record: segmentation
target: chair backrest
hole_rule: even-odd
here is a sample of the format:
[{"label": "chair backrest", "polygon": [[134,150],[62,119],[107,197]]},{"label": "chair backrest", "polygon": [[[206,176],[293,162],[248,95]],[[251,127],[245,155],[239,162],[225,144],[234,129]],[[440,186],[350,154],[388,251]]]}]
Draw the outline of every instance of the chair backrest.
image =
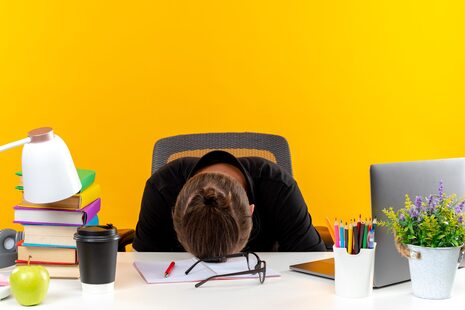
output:
[{"label": "chair backrest", "polygon": [[[173,160],[184,157],[200,157],[210,151],[218,149],[227,151],[238,157],[255,156],[267,159],[275,163],[292,175],[292,169],[290,152],[288,143],[284,137],[270,134],[254,133],[245,132],[243,133],[211,133],[180,135],[164,138],[156,142],[154,147],[152,161],[152,174],[165,164]],[[331,250],[333,245],[333,241],[328,230],[325,226],[317,226],[315,227],[322,237],[327,249]]]},{"label": "chair backrest", "polygon": [[264,158],[275,163],[292,175],[292,167],[289,146],[285,138],[277,135],[245,132],[243,133],[211,133],[197,134],[179,135],[161,139],[155,143],[152,161],[152,174],[162,166],[173,160],[184,157],[200,157],[212,150],[222,150],[227,151],[238,157],[254,156]]}]

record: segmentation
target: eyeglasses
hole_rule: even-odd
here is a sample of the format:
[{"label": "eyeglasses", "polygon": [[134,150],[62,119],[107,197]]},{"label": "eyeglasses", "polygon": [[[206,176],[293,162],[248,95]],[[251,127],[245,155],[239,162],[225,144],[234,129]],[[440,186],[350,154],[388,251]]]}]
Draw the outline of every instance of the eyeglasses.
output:
[{"label": "eyeglasses", "polygon": [[[238,253],[224,256],[220,256],[202,259],[200,259],[196,262],[189,268],[185,272],[186,275],[190,273],[200,262],[215,263],[220,263],[225,261],[230,258],[244,257],[246,259],[247,263],[248,270],[237,272],[224,274],[220,274],[212,276],[195,284],[196,289],[197,288],[206,283],[206,282],[215,278],[234,276],[252,274],[250,275],[258,274],[259,279],[261,284],[265,281],[266,273],[266,262],[260,259],[256,253],[252,252],[242,252]],[[257,263],[254,265],[250,258],[252,254],[256,259]]]}]

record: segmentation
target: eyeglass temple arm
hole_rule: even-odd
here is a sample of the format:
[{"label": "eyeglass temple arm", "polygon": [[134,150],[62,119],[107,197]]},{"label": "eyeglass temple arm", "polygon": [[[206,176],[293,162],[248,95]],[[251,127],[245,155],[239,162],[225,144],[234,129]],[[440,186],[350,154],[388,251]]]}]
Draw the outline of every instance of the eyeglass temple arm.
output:
[{"label": "eyeglass temple arm", "polygon": [[208,281],[212,279],[220,277],[224,277],[240,275],[252,274],[252,275],[260,272],[263,271],[264,268],[260,268],[258,269],[254,269],[246,271],[233,273],[226,274],[214,275],[195,284],[196,289]]},{"label": "eyeglass temple arm", "polygon": [[188,275],[196,265],[197,265],[203,260],[199,260],[193,264],[189,269],[185,271],[185,274]]},{"label": "eyeglass temple arm", "polygon": [[201,262],[207,262],[219,259],[228,258],[232,258],[245,256],[245,253],[241,252],[242,253],[233,254],[225,256],[219,256],[206,259],[200,259],[195,263],[187,270],[185,272],[186,275],[198,264]]},{"label": "eyeglass temple arm", "polygon": [[31,142],[31,138],[29,137],[24,139],[23,139],[9,143],[8,143],[4,145],[0,146],[0,152],[2,152],[9,149],[23,145]]},{"label": "eyeglass temple arm", "polygon": [[247,253],[245,252],[239,252],[241,253],[231,254],[224,257],[229,258],[241,257],[246,256]]}]

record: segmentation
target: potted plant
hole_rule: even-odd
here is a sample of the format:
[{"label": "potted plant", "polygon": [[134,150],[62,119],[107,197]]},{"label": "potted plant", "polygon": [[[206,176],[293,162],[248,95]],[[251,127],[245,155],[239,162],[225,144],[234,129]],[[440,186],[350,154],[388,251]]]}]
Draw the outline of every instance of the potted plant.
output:
[{"label": "potted plant", "polygon": [[450,297],[458,264],[462,257],[462,250],[465,240],[464,212],[465,202],[464,198],[460,200],[454,195],[447,196],[444,192],[444,188],[441,180],[437,195],[430,195],[426,197],[417,196],[413,202],[407,194],[405,198],[405,206],[396,212],[391,208],[382,210],[388,219],[381,222],[381,226],[386,226],[393,232],[397,248],[404,257],[408,258],[413,292],[418,297],[430,299],[444,299]]}]

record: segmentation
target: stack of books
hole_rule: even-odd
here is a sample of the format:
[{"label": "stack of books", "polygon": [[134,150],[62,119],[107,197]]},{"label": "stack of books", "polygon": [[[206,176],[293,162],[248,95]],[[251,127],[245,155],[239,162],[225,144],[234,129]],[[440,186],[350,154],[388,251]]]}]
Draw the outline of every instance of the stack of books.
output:
[{"label": "stack of books", "polygon": [[[22,224],[24,228],[24,239],[18,245],[18,256],[17,265],[26,265],[30,257],[30,264],[40,264],[47,268],[51,278],[79,278],[79,269],[77,258],[76,243],[73,237],[78,227],[84,225],[98,225],[98,213],[100,209],[101,201],[100,197],[101,191],[100,186],[95,183],[96,172],[92,170],[77,169],[82,185],[81,191],[75,195],[60,201],[44,204],[35,204],[24,200],[24,195],[22,202],[14,207],[14,222]],[[15,188],[22,191],[23,189],[21,184]],[[17,175],[21,177],[20,171]]]}]

